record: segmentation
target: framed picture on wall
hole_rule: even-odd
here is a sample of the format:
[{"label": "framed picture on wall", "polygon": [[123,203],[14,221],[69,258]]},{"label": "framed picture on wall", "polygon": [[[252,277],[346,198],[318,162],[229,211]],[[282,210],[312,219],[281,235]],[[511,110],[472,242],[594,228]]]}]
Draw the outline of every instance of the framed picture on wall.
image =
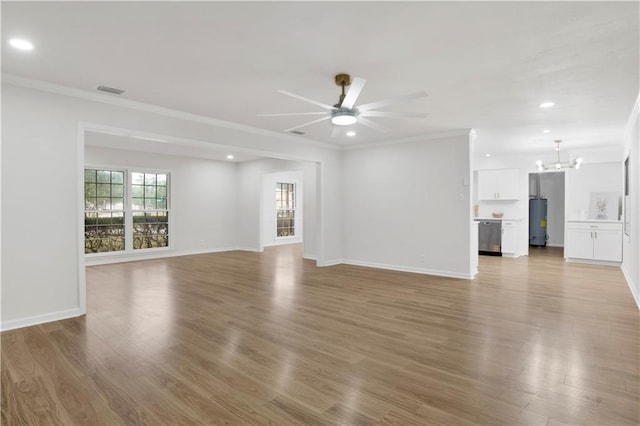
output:
[{"label": "framed picture on wall", "polygon": [[590,198],[589,219],[600,220],[619,220],[619,193],[613,192],[592,192]]}]

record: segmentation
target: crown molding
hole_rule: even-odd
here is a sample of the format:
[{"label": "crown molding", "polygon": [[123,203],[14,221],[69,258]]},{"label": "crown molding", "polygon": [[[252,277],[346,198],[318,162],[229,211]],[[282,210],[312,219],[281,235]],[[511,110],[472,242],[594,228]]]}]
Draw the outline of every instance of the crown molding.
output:
[{"label": "crown molding", "polygon": [[406,138],[386,141],[345,146],[342,149],[346,151],[394,145],[426,141],[458,136],[470,136],[472,129],[458,129],[449,131],[429,133],[417,136]]},{"label": "crown molding", "polygon": [[257,128],[250,126],[222,120],[200,115],[123,98],[118,98],[113,95],[91,92],[86,90],[73,88],[44,81],[26,78],[2,72],[2,83],[25,88],[32,89],[111,105],[159,115],[227,129],[280,139],[285,141],[301,143],[331,150],[341,150],[340,146],[314,140]]}]

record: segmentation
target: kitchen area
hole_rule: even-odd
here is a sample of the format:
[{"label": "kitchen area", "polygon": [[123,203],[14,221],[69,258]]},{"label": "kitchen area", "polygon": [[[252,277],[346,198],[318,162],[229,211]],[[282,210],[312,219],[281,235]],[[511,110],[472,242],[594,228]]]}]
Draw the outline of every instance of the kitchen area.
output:
[{"label": "kitchen area", "polygon": [[[557,256],[563,256],[567,262],[620,265],[623,235],[621,202],[623,169],[621,162],[607,162],[587,164],[579,169],[540,172],[531,166],[534,162],[508,161],[517,167],[498,168],[501,163],[492,158],[474,171],[473,206],[474,225],[478,225],[478,254],[483,255],[516,258],[529,255],[531,251],[550,252]],[[596,209],[604,205],[608,208],[606,217]],[[548,251],[547,247],[559,247]]]},{"label": "kitchen area", "polygon": [[521,190],[520,169],[492,169],[477,171],[475,182],[477,182],[476,197],[474,207],[474,219],[478,224],[478,251],[480,255],[502,256],[509,257],[517,257],[528,254],[527,248],[522,245],[525,216],[522,211],[522,201],[523,195]]}]

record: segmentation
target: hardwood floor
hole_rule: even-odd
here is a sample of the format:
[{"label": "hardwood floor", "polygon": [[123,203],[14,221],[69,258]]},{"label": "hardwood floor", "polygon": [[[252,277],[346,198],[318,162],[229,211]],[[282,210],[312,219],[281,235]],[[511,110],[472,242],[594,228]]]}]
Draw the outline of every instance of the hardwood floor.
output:
[{"label": "hardwood floor", "polygon": [[535,249],[529,258],[509,259],[481,256],[479,277],[470,281],[346,266],[315,268],[314,262],[302,260],[299,245],[269,248],[265,253],[231,252],[91,267],[87,269],[88,314],[84,317],[1,333],[2,424],[283,424],[427,424],[460,425],[478,424],[533,425],[584,424],[639,425],[639,314],[619,268],[566,264],[554,249]]}]

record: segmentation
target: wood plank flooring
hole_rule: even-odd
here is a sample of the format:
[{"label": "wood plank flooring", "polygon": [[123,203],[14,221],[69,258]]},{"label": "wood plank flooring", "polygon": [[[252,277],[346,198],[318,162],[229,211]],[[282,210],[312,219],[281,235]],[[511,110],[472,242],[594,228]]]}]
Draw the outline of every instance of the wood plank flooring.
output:
[{"label": "wood plank flooring", "polygon": [[1,335],[2,424],[126,425],[237,424],[311,424],[558,425],[562,424],[639,425],[639,314],[619,268],[565,264],[558,249],[532,249],[531,256],[517,259],[480,257],[480,276],[471,281],[346,266],[316,268],[313,261],[302,260],[299,245],[273,247],[262,253],[232,252],[88,267],[88,314],[84,317],[6,332]]}]

